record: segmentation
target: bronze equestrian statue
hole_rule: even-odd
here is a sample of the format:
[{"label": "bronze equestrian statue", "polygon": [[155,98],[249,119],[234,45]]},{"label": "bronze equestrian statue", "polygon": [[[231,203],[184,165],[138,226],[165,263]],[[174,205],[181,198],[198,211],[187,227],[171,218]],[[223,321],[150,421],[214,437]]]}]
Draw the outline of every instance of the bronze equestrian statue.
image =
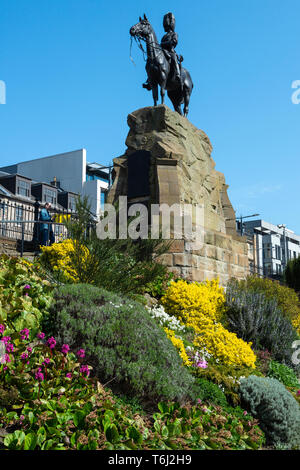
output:
[{"label": "bronze equestrian statue", "polygon": [[158,101],[158,86],[160,86],[161,99],[161,103],[164,104],[164,98],[166,89],[169,97],[173,104],[175,111],[182,115],[181,104],[184,104],[184,116],[187,116],[190,98],[193,87],[193,83],[189,72],[180,65],[183,60],[183,56],[177,56],[175,51],[178,41],[178,36],[175,30],[175,19],[173,13],[168,13],[164,16],[163,25],[166,33],[162,39],[161,44],[159,44],[155,33],[145,14],[143,19],[139,18],[140,22],[130,28],[130,35],[138,40],[144,40],[146,43],[147,55],[146,70],[148,77],[148,81],[142,86],[152,92],[155,107]]}]

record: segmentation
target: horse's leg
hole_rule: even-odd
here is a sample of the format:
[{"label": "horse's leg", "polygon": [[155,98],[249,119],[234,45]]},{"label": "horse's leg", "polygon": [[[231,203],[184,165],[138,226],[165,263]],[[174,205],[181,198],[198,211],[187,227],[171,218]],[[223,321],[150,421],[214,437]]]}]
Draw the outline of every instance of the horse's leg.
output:
[{"label": "horse's leg", "polygon": [[182,115],[181,104],[181,98],[178,93],[178,89],[177,91],[170,91],[169,90],[168,95],[173,105],[175,111]]},{"label": "horse's leg", "polygon": [[167,79],[165,77],[165,79],[160,85],[161,102],[162,106],[164,103],[165,94],[166,88],[166,83]]},{"label": "horse's leg", "polygon": [[152,93],[154,102],[154,106],[157,106],[158,98],[158,85],[154,85],[153,87],[152,85]]},{"label": "horse's leg", "polygon": [[189,88],[184,86],[184,116],[187,117],[189,110],[190,93],[190,89]]}]

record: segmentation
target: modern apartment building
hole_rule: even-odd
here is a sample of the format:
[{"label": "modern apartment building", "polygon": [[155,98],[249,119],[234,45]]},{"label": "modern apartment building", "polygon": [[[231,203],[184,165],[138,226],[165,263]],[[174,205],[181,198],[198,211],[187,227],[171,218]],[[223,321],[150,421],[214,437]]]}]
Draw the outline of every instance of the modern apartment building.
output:
[{"label": "modern apartment building", "polygon": [[243,222],[243,234],[248,237],[250,247],[249,251],[251,259],[251,270],[258,274],[275,278],[281,275],[288,261],[300,256],[300,236],[295,234],[293,231],[282,225],[277,226],[263,220],[254,220],[252,221]]},{"label": "modern apartment building", "polygon": [[26,178],[38,182],[37,186],[31,185],[31,192],[33,196],[37,195],[44,202],[48,201],[55,204],[55,192],[60,192],[88,195],[92,213],[98,218],[105,200],[105,194],[109,186],[110,178],[110,173],[109,168],[97,163],[93,163],[87,162],[85,148],[73,151],[54,155],[18,163],[0,168],[0,171],[12,175],[17,175],[19,180],[25,180],[22,184],[26,186]]}]

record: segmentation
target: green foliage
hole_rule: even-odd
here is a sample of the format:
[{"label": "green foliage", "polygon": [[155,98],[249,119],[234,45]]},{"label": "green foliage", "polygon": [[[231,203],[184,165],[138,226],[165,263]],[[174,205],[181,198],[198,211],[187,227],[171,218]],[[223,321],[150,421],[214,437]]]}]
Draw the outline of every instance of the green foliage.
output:
[{"label": "green foliage", "polygon": [[291,358],[293,353],[292,346],[293,342],[299,338],[290,321],[281,311],[278,307],[276,300],[269,300],[265,295],[260,292],[245,289],[242,285],[236,282],[231,282],[227,288],[226,293],[227,310],[226,319],[226,324],[229,330],[235,333],[245,341],[252,342],[254,349],[267,349],[276,360],[291,365]]},{"label": "green foliage", "polygon": [[172,280],[174,280],[174,274],[171,272],[166,272],[164,275],[158,276],[152,281],[148,283],[145,287],[145,292],[149,293],[152,297],[159,299],[164,295]]},{"label": "green foliage", "polygon": [[292,387],[297,389],[297,391],[300,387],[300,384],[298,379],[293,370],[285,365],[272,360],[269,365],[268,376],[276,379],[282,383],[287,387]]},{"label": "green foliage", "polygon": [[[90,212],[90,206],[87,197],[82,198],[78,197],[76,201],[76,209],[77,217],[65,221],[69,236],[73,240],[74,248],[70,254],[70,269],[74,271],[79,282],[92,284],[116,292],[131,294],[143,293],[147,285],[152,285],[154,289],[162,289],[167,275],[167,268],[158,261],[158,257],[169,249],[169,242],[161,239],[154,240],[150,238],[133,240],[129,238],[125,239],[98,239],[95,222]],[[88,256],[83,256],[83,247],[88,248]]]},{"label": "green foliage", "polygon": [[175,348],[162,330],[150,316],[148,312],[141,304],[93,286],[77,284],[62,286],[57,289],[54,294],[55,301],[51,307],[47,327],[53,329],[60,343],[67,343],[73,348],[84,348],[88,356],[97,376],[104,382],[112,381],[111,386],[126,394],[141,397],[147,400],[156,400],[161,398],[174,399],[183,399],[188,396],[190,387],[194,380],[187,370],[182,366],[182,362]]},{"label": "green foliage", "polygon": [[215,364],[209,363],[207,368],[192,368],[193,375],[199,379],[205,379],[217,385],[220,389],[225,395],[228,402],[235,406],[240,403],[239,387],[241,378],[247,377],[252,374],[262,375],[259,371],[255,370],[245,367],[236,367],[220,364]]},{"label": "green foliage", "polygon": [[300,406],[288,390],[279,382],[276,379],[251,376],[241,381],[240,390],[242,402],[249,410],[254,417],[258,418],[261,427],[265,433],[268,443],[276,446],[280,445],[290,449],[300,448]]},{"label": "green foliage", "polygon": [[284,279],[286,283],[289,287],[293,289],[297,292],[300,293],[300,255],[298,258],[288,261],[286,268],[284,272]]},{"label": "green foliage", "polygon": [[294,327],[300,334],[300,302],[296,293],[292,288],[282,285],[277,281],[266,278],[261,278],[257,276],[248,276],[246,280],[231,280],[230,285],[235,287],[235,286],[242,290],[250,291],[256,293],[260,293],[264,295],[266,299],[274,301],[287,318],[291,320]]},{"label": "green foliage", "polygon": [[46,311],[51,301],[51,293],[53,288],[47,280],[37,265],[31,263],[25,259],[21,258],[8,257],[7,255],[0,255],[0,324],[6,322],[6,333],[10,334],[16,331],[20,331],[25,328],[30,328],[33,333],[37,332],[43,315],[43,311]]},{"label": "green foliage", "polygon": [[[57,345],[50,349],[49,342],[36,341],[32,343],[24,339],[18,342],[14,339],[14,351],[10,353],[10,361],[0,365],[0,399],[2,390],[13,395],[13,400],[2,402],[0,410],[0,429],[5,432],[0,434],[0,448],[14,450],[94,450],[98,449],[123,450],[156,449],[160,450],[195,449],[259,449],[264,442],[264,436],[253,417],[233,415],[219,407],[188,404],[182,407],[177,403],[158,403],[158,413],[146,415],[136,400],[115,398],[109,390],[87,374],[73,352],[59,352]],[[25,361],[20,355],[29,354]],[[38,369],[42,375],[36,376]]]},{"label": "green foliage", "polygon": [[223,407],[227,405],[226,397],[224,393],[219,386],[214,383],[203,378],[196,379],[197,388],[197,392],[198,396],[202,401],[217,405],[223,406]]}]

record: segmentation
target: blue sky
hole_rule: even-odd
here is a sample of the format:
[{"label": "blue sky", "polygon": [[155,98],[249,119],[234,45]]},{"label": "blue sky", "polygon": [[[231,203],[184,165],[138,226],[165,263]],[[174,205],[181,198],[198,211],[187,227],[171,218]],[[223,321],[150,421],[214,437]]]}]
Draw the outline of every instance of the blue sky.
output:
[{"label": "blue sky", "polygon": [[295,0],[202,0],[198,2],[133,0],[108,2],[100,0],[0,0],[0,80],[5,81],[7,89],[6,105],[0,105],[0,160],[3,165],[86,147],[88,160],[108,164],[115,157],[124,153],[128,129],[126,119],[129,113],[141,107],[152,105],[151,95],[140,86],[146,77],[141,51],[133,43],[132,54],[136,66],[131,61],[129,55],[130,42],[129,29],[145,11],[159,38],[163,35],[162,18],[170,10],[175,14],[179,41],[177,52],[184,55],[184,64],[190,71],[194,84],[190,107],[189,120],[208,134],[214,148],[213,155],[218,170],[223,172],[230,187],[229,195],[238,216],[259,213],[261,217],[274,224],[283,223],[300,235],[299,199],[300,153],[300,106],[292,103],[292,82],[300,79],[299,42],[300,1]]}]

